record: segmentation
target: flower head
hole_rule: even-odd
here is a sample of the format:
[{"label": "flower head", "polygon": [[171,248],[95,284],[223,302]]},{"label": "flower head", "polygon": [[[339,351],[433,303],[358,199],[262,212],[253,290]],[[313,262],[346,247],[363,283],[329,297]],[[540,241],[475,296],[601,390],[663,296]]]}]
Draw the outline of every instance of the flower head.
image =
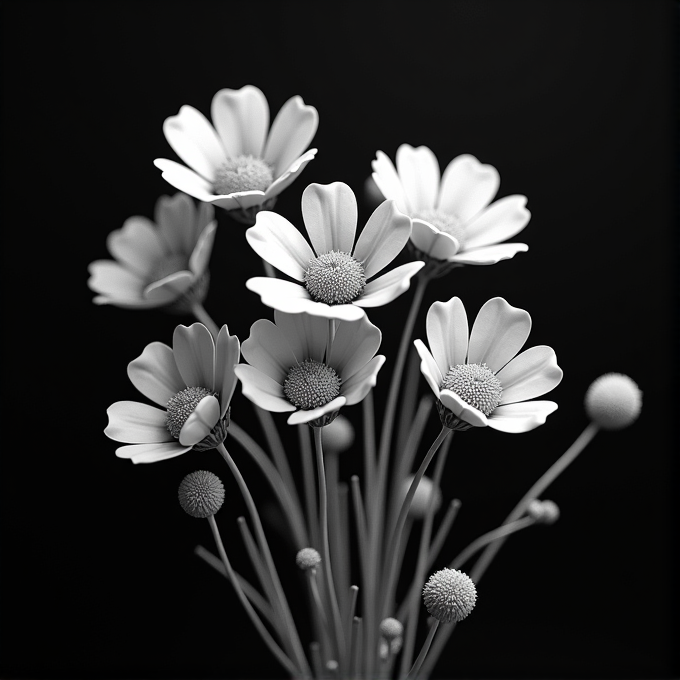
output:
[{"label": "flower head", "polygon": [[585,405],[587,413],[591,420],[605,430],[619,430],[631,425],[637,418],[641,410],[642,394],[636,383],[628,376],[618,373],[608,373],[597,378],[589,387],[585,399]]},{"label": "flower head", "polygon": [[527,198],[519,194],[508,196],[489,205],[498,191],[500,181],[498,173],[494,167],[482,164],[473,156],[466,154],[454,158],[446,168],[440,181],[440,168],[434,153],[425,146],[414,148],[404,143],[396,152],[396,169],[389,158],[380,150],[372,164],[374,180],[385,198],[395,200],[399,210],[413,218],[412,243],[423,256],[462,265],[487,265],[511,258],[517,253],[529,250],[524,243],[500,243],[523,230],[531,217],[525,206]]},{"label": "flower head", "polygon": [[365,316],[364,308],[385,305],[407,290],[412,276],[425,265],[421,262],[413,262],[402,265],[381,276],[374,278],[385,267],[396,258],[406,244],[411,230],[411,220],[397,210],[392,201],[385,202],[372,214],[354,245],[357,222],[357,203],[353,191],[345,183],[338,182],[328,185],[312,184],[305,189],[302,198],[302,214],[312,247],[292,224],[278,214],[266,211],[258,214],[256,224],[246,232],[247,240],[260,257],[299,283],[263,277],[252,278],[245,283],[249,289],[259,294],[264,304],[287,313],[306,312],[320,317],[350,321]]},{"label": "flower head", "polygon": [[107,248],[116,260],[96,260],[89,265],[90,278],[88,286],[99,295],[93,299],[95,303],[135,309],[149,308],[178,304],[188,296],[201,301],[207,292],[208,278],[208,265],[213,245],[216,225],[213,207],[203,203],[197,208],[186,194],[177,193],[173,197],[163,196],[156,203],[155,222],[140,216],[130,217],[121,229],[111,232],[107,240]]},{"label": "flower head", "polygon": [[178,498],[181,506],[190,516],[198,518],[206,518],[215,514],[221,507],[225,498],[224,486],[219,478],[210,471],[196,471],[184,477],[178,489]]},{"label": "flower head", "polygon": [[535,520],[537,523],[549,525],[553,524],[559,519],[560,513],[559,508],[555,502],[550,500],[545,500],[533,499],[527,507],[527,515]]},{"label": "flower head", "polygon": [[461,300],[455,297],[445,303],[435,302],[428,311],[426,325],[429,350],[420,339],[413,341],[421,358],[421,371],[439,401],[445,424],[453,429],[488,426],[504,432],[526,432],[544,423],[547,416],[558,406],[552,401],[527,401],[546,393],[558,385],[563,373],[557,364],[554,350],[546,346],[536,346],[517,354],[528,338],[531,327],[531,316],[524,310],[513,307],[500,297],[493,298],[483,305],[469,334],[467,317]]},{"label": "flower head", "polygon": [[348,418],[340,414],[328,425],[323,429],[323,446],[325,452],[340,453],[350,448],[354,441],[355,435],[354,429]]},{"label": "flower head", "polygon": [[242,354],[248,364],[239,364],[235,370],[245,396],[263,409],[275,412],[294,412],[288,419],[289,424],[309,423],[313,425],[326,424],[332,421],[342,406],[355,404],[361,401],[375,384],[377,374],[386,357],[376,354],[381,342],[381,331],[364,317],[356,321],[338,323],[329,356],[325,356],[330,323],[326,319],[306,314],[286,314],[276,310],[274,323],[262,319],[253,324],[249,338],[243,343]]},{"label": "flower head", "polygon": [[243,211],[242,216],[246,222],[264,205],[272,204],[278,194],[291,184],[317,152],[315,148],[305,151],[315,134],[318,124],[318,114],[314,107],[305,105],[301,97],[295,96],[285,102],[269,130],[269,106],[262,92],[251,84],[238,90],[222,89],[214,95],[211,109],[212,125],[201,112],[190,106],[182,106],[178,114],[165,120],[163,130],[167,141],[188,167],[167,159],[155,159],[155,164],[169,183],[200,200],[230,210]]},{"label": "flower head", "polygon": [[180,325],[175,329],[172,348],[160,342],[149,343],[140,356],[128,365],[128,376],[135,387],[145,396],[164,409],[133,401],[116,402],[108,409],[109,423],[104,433],[113,440],[132,444],[116,449],[116,456],[130,459],[135,463],[148,463],[175,457],[193,448],[204,450],[216,447],[226,436],[229,403],[236,384],[234,368],[239,359],[239,342],[236,336],[230,336],[226,325],[222,327],[215,342],[207,328],[198,322],[189,327]]},{"label": "flower head", "polygon": [[321,557],[319,553],[316,549],[309,547],[300,549],[296,555],[296,563],[299,568],[304,571],[315,568],[321,563]]},{"label": "flower head", "polygon": [[403,635],[404,628],[402,623],[393,617],[386,617],[380,624],[380,633],[386,640],[390,641]]},{"label": "flower head", "polygon": [[429,614],[438,621],[445,623],[457,622],[463,620],[470,614],[476,603],[476,588],[474,583],[464,572],[454,569],[446,568],[436,572],[430,577],[423,590],[423,600]]}]

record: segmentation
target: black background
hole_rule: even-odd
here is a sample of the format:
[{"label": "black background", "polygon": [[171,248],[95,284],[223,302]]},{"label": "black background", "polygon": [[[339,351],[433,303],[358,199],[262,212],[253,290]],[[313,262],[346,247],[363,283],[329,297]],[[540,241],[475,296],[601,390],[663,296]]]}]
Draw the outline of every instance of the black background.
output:
[{"label": "black background", "polygon": [[[505,546],[481,585],[476,612],[456,631],[436,671],[438,677],[648,678],[678,676],[680,667],[672,646],[677,624],[677,269],[675,138],[676,3],[661,1],[458,1],[442,3],[184,2],[3,2],[3,267],[4,385],[2,473],[1,668],[2,677],[125,678],[281,677],[282,673],[246,619],[227,582],[191,554],[196,543],[212,546],[207,523],[190,519],[176,504],[176,487],[185,473],[210,468],[224,479],[229,498],[218,518],[235,568],[250,573],[234,520],[244,511],[235,486],[216,451],[139,467],[114,457],[115,444],[102,435],[109,404],[139,396],[126,378],[126,365],[154,340],[170,343],[174,326],[191,318],[94,306],[86,283],[88,262],[107,257],[104,238],[133,214],[151,216],[158,196],[176,192],[162,180],[153,158],[176,158],[162,135],[162,121],[188,103],[207,114],[215,91],[254,83],[264,91],[273,114],[296,93],[319,110],[318,155],[280,198],[275,209],[300,227],[300,196],[307,183],[345,181],[356,191],[363,225],[371,212],[362,188],[378,148],[393,158],[399,144],[427,145],[444,166],[459,153],[472,153],[501,172],[500,196],[525,193],[533,218],[518,239],[531,249],[493,267],[463,267],[429,287],[414,337],[424,337],[424,315],[431,302],[461,296],[472,319],[485,300],[498,295],[531,313],[534,325],[528,344],[555,347],[565,380],[548,396],[561,406],[537,431],[516,435],[477,429],[456,437],[445,475],[444,496],[462,498],[463,507],[438,569],[475,537],[500,523],[516,501],[588,424],[581,403],[590,381],[608,370],[628,373],[644,391],[643,413],[632,429],[600,435],[547,494],[563,511],[556,526],[521,533]],[[205,308],[244,341],[254,320],[273,316],[243,284],[262,269],[238,225],[219,210],[220,225],[211,263],[212,284]],[[258,500],[305,636],[302,590],[269,492],[245,454],[232,442],[231,449]],[[384,331],[381,352],[389,356],[375,394],[380,410],[411,292],[368,315]],[[238,393],[233,400],[233,419],[254,432],[251,405]],[[359,448],[342,458],[342,477],[362,472]],[[425,439],[434,439],[439,423],[433,412]],[[345,412],[359,427],[360,407]]]}]

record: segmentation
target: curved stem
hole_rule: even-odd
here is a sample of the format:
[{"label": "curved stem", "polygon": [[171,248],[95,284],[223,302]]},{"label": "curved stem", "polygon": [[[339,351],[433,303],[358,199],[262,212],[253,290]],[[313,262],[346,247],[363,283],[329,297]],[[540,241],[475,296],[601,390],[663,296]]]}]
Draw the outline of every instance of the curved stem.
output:
[{"label": "curved stem", "polygon": [[201,303],[197,301],[192,301],[191,308],[192,313],[198,321],[207,327],[216,342],[216,340],[220,329],[207,312]]},{"label": "curved stem", "polygon": [[438,628],[439,622],[438,620],[434,620],[430,627],[428,634],[420,653],[413,666],[406,677],[409,679],[416,677],[420,670],[429,650],[435,634]]}]

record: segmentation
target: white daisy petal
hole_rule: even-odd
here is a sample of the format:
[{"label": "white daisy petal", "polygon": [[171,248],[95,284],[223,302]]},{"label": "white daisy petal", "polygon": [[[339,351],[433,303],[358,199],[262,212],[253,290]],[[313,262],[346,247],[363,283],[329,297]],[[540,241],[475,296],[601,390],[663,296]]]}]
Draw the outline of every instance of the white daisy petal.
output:
[{"label": "white daisy petal", "polygon": [[171,302],[186,292],[195,283],[195,277],[193,273],[189,271],[179,271],[168,275],[157,281],[153,282],[145,287],[143,294],[144,299],[157,301],[164,304]]},{"label": "white daisy petal", "polygon": [[322,317],[305,314],[285,314],[275,309],[274,316],[276,325],[283,333],[297,363],[309,358],[323,363],[328,335],[328,320]]},{"label": "white daisy petal", "polygon": [[503,392],[500,405],[528,400],[542,395],[554,389],[561,381],[563,374],[562,369],[558,366],[554,350],[547,346],[535,346],[519,354],[496,374],[501,383]]},{"label": "white daisy petal", "polygon": [[498,200],[482,211],[465,226],[466,236],[466,248],[477,248],[481,246],[493,245],[512,237],[523,230],[530,220],[531,214],[526,207],[527,197],[520,195],[511,195]]},{"label": "white daisy petal", "polygon": [[162,177],[170,184],[176,188],[202,201],[213,202],[217,199],[213,192],[212,183],[201,176],[192,170],[174,161],[166,159],[154,159],[154,165],[162,171]]},{"label": "white daisy petal", "polygon": [[445,407],[452,411],[454,415],[463,420],[476,427],[483,427],[489,425],[488,420],[483,413],[465,402],[459,395],[448,389],[443,389],[440,394],[440,400]]},{"label": "white daisy petal", "polygon": [[277,382],[282,384],[291,367],[297,363],[296,357],[288,344],[286,334],[275,324],[268,320],[260,319],[251,326],[249,338],[243,343],[242,354],[245,360],[251,365]]},{"label": "white daisy petal", "polygon": [[416,248],[425,254],[435,259],[444,260],[448,260],[459,251],[460,247],[459,241],[449,234],[438,230],[432,225],[424,220],[414,219],[412,222],[412,227],[411,240]]},{"label": "white daisy petal", "polygon": [[142,278],[116,262],[109,260],[98,260],[91,263],[88,267],[90,275],[88,282],[90,289],[98,293],[115,298],[122,298],[130,300],[138,299],[142,301],[142,292],[145,284]]},{"label": "white daisy petal", "polygon": [[295,160],[265,191],[265,200],[277,196],[294,181],[306,166],[316,155],[318,149],[311,149]]},{"label": "white daisy petal", "polygon": [[189,259],[189,268],[196,278],[203,275],[207,269],[214,244],[217,222],[213,221],[205,227],[198,239]]},{"label": "white daisy petal", "polygon": [[233,368],[238,364],[240,355],[240,343],[237,337],[229,334],[228,327],[224,324],[218,334],[215,352],[215,382],[214,389],[219,394],[220,408],[220,418],[224,417],[234,391],[237,381]]},{"label": "white daisy petal", "polygon": [[429,308],[426,319],[426,329],[428,341],[434,359],[442,375],[445,375],[452,366],[466,363],[468,344],[468,321],[463,302],[457,297],[453,297],[446,303],[436,302]]},{"label": "white daisy petal", "polygon": [[389,200],[380,204],[369,218],[357,241],[353,254],[356,259],[363,263],[366,279],[370,279],[396,258],[408,241],[411,233],[411,222],[410,218],[398,211],[394,202]]},{"label": "white daisy petal", "polygon": [[138,443],[157,443],[171,441],[172,437],[166,426],[167,412],[146,404],[130,401],[121,401],[115,403],[106,410],[109,418],[109,423],[104,432],[109,438],[119,442]]},{"label": "white daisy petal", "polygon": [[122,229],[112,231],[107,238],[107,247],[112,256],[127,268],[144,278],[158,259],[163,255],[165,245],[160,241],[155,224],[145,217],[135,216],[126,220]]},{"label": "white daisy petal", "polygon": [[170,399],[186,387],[177,367],[172,349],[163,343],[159,342],[153,342],[146,346],[141,355],[128,364],[127,371],[128,377],[136,388],[145,396],[158,405],[165,407]]},{"label": "white daisy petal", "polygon": [[527,432],[545,423],[546,418],[558,408],[556,403],[549,401],[529,401],[498,406],[488,417],[488,426],[501,432],[514,433]]},{"label": "white daisy petal", "polygon": [[212,337],[207,328],[202,323],[195,323],[188,327],[178,324],[173,335],[173,350],[177,367],[187,387],[202,387],[210,390],[214,390],[214,367],[215,363],[214,356],[215,349]]},{"label": "white daisy petal", "polygon": [[467,362],[480,364],[486,363],[489,369],[494,372],[498,371],[518,353],[527,340],[531,327],[531,318],[527,311],[511,306],[503,298],[497,297],[486,302],[479,311],[472,328],[470,336]]},{"label": "white daisy petal", "polygon": [[343,383],[342,392],[347,401],[347,405],[353,405],[362,401],[368,393],[377,384],[377,374],[387,358],[381,354],[374,357],[349,379]]},{"label": "white daisy petal", "polygon": [[269,109],[267,101],[264,95],[256,86],[247,85],[238,90],[225,88],[217,92],[213,98],[211,106],[211,116],[226,153],[230,157],[242,155],[251,155],[258,158],[262,157],[265,140],[269,123]]},{"label": "white daisy petal", "polygon": [[285,399],[282,385],[250,365],[246,364],[240,364],[235,367],[235,372],[242,386],[241,390],[243,395],[258,406],[268,411],[277,412],[294,411],[296,407]]},{"label": "white daisy petal", "polygon": [[218,421],[220,416],[220,405],[218,400],[213,395],[203,397],[189,416],[181,428],[179,436],[179,441],[182,446],[193,446],[197,444],[209,434]]},{"label": "white daisy petal", "polygon": [[294,96],[283,105],[272,124],[264,151],[264,160],[274,166],[274,175],[277,176],[283,173],[290,165],[298,157],[307,149],[316,132],[318,125],[318,112],[313,106],[305,105],[303,99],[299,96]]},{"label": "white daisy petal", "polygon": [[469,220],[489,204],[498,191],[500,180],[498,172],[493,166],[481,164],[473,155],[465,154],[453,159],[444,172],[442,179],[437,209],[445,213],[451,213],[463,221]]},{"label": "white daisy petal", "polygon": [[411,207],[408,203],[403,187],[393,163],[385,153],[378,151],[376,155],[376,159],[372,161],[373,179],[386,200],[394,200],[399,210],[407,214],[412,212]]},{"label": "white daisy petal", "polygon": [[491,265],[503,260],[509,259],[519,252],[524,252],[528,251],[528,245],[521,243],[505,243],[489,246],[483,246],[479,248],[464,251],[448,258],[449,262],[472,265]]},{"label": "white daisy petal", "polygon": [[[158,226],[159,236],[169,253],[190,253],[194,247],[198,236],[196,232],[196,210],[192,199],[184,193],[177,193],[173,196],[161,196],[156,203],[154,217],[155,221]],[[213,207],[208,205],[209,210],[213,211]]]},{"label": "white daisy petal", "polygon": [[340,396],[323,406],[308,410],[299,410],[289,416],[287,423],[290,425],[294,425],[306,423],[338,410],[347,403],[344,396]]},{"label": "white daisy petal", "polygon": [[329,185],[311,184],[305,189],[302,196],[302,209],[303,219],[313,247],[317,255],[324,254],[332,250],[340,251],[350,254],[353,247],[357,224],[357,202],[354,194],[349,186],[341,182],[335,182]]},{"label": "white daisy petal", "polygon": [[246,239],[255,252],[263,259],[284,273],[299,281],[303,280],[305,272],[311,260],[316,256],[303,236],[288,220],[276,213],[268,211],[262,211],[257,214],[255,226],[246,230]]},{"label": "white daisy petal", "polygon": [[379,277],[370,282],[366,285],[362,294],[353,304],[362,307],[372,307],[381,306],[390,302],[410,288],[410,279],[426,264],[420,260],[402,265]]},{"label": "white daisy petal", "polygon": [[118,458],[129,459],[134,463],[151,463],[176,457],[190,450],[193,447],[187,446],[183,446],[176,441],[171,442],[147,444],[141,444],[124,446],[117,449],[115,453]]},{"label": "white daisy petal", "polygon": [[414,344],[421,360],[420,369],[428,384],[438,400],[441,392],[440,388],[443,377],[435,361],[426,345],[420,339],[415,339]]},{"label": "white daisy petal", "polygon": [[406,195],[410,210],[415,212],[435,208],[439,187],[440,173],[438,161],[431,150],[424,146],[414,148],[406,143],[398,148],[396,156],[396,164],[400,179]]},{"label": "white daisy petal", "polygon": [[190,167],[208,181],[212,181],[216,171],[226,160],[226,155],[221,141],[210,123],[203,114],[193,107],[185,105],[180,108],[178,115],[167,118],[163,126],[163,131],[167,141],[180,158]]},{"label": "white daisy petal", "polygon": [[360,320],[353,322],[340,322],[337,327],[332,346],[330,356],[327,363],[334,368],[344,382],[350,378],[374,357],[380,345],[382,336],[381,331],[364,316]]},{"label": "white daisy petal", "polygon": [[246,281],[246,287],[260,296],[263,304],[281,311],[294,314],[299,313],[306,308],[308,302],[312,302],[307,291],[302,285],[280,279],[265,277],[254,277]]}]

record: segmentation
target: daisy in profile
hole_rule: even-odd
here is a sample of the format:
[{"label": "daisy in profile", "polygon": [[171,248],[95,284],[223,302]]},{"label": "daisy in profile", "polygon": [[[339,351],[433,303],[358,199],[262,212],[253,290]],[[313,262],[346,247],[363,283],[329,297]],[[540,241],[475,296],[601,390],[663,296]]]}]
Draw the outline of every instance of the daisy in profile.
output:
[{"label": "daisy in profile", "polygon": [[355,404],[362,401],[376,382],[377,374],[385,360],[384,356],[376,354],[381,342],[381,331],[364,316],[356,321],[338,321],[329,356],[327,350],[329,323],[325,318],[306,314],[286,314],[276,310],[274,323],[262,319],[253,324],[249,338],[242,345],[242,355],[248,363],[236,365],[235,372],[242,385],[242,393],[259,407],[272,412],[293,412],[288,419],[289,424],[309,423],[314,426],[328,425],[337,415],[342,406]]},{"label": "daisy in profile", "polygon": [[226,325],[222,327],[215,342],[206,327],[198,322],[189,327],[180,325],[175,329],[172,348],[160,342],[149,343],[140,356],[128,365],[128,376],[135,387],[147,398],[162,408],[132,401],[115,402],[108,410],[109,423],[104,433],[111,439],[129,444],[115,450],[118,457],[131,459],[135,463],[149,463],[176,457],[192,449],[205,450],[215,447],[226,438],[228,423],[228,408],[236,383],[234,367],[239,360],[239,342],[237,337],[229,335]]},{"label": "daisy in profile", "polygon": [[259,209],[271,207],[279,193],[293,182],[316,153],[316,149],[306,150],[318,128],[318,114],[314,107],[305,105],[301,97],[295,95],[285,103],[269,128],[269,108],[266,98],[257,87],[247,85],[238,90],[222,89],[213,96],[211,110],[212,124],[196,109],[188,105],[182,106],[178,114],[165,120],[163,130],[168,143],[186,165],[165,159],[157,159],[153,162],[163,173],[163,178],[177,188],[201,200],[234,212],[232,216],[250,225]]},{"label": "daisy in profile", "polygon": [[550,391],[560,383],[563,372],[557,365],[555,352],[549,346],[535,346],[518,354],[528,338],[531,327],[531,316],[524,310],[513,307],[500,297],[493,298],[482,306],[469,333],[466,313],[461,299],[454,297],[447,302],[435,302],[429,309],[426,320],[426,329],[429,348],[420,340],[413,341],[421,359],[421,371],[438,400],[438,405],[443,423],[452,429],[487,426],[500,431],[516,433],[528,431],[544,423],[547,416],[558,408],[553,401],[529,401]]},{"label": "daisy in profile", "polygon": [[420,256],[461,265],[491,265],[528,250],[528,245],[521,243],[500,243],[523,230],[530,218],[530,213],[525,207],[527,199],[521,195],[511,195],[491,203],[499,188],[500,178],[495,167],[482,164],[472,155],[460,155],[452,160],[440,179],[440,168],[434,153],[425,146],[414,148],[406,143],[397,149],[396,168],[386,154],[379,150],[372,164],[374,180],[384,197],[395,201],[399,209],[413,219],[412,243]]},{"label": "daisy in profile", "polygon": [[141,309],[165,306],[188,300],[203,301],[208,289],[208,265],[214,241],[216,224],[212,206],[203,203],[196,208],[191,198],[178,192],[174,197],[163,196],[156,203],[155,222],[141,216],[130,217],[121,228],[110,233],[107,240],[107,248],[115,260],[97,260],[90,264],[88,286],[98,294],[93,300],[95,304],[108,304],[124,308]]},{"label": "daisy in profile", "polygon": [[355,244],[357,221],[357,200],[349,186],[339,181],[328,185],[310,184],[302,194],[303,220],[311,242],[311,247],[297,228],[279,214],[266,211],[258,214],[256,224],[246,232],[247,241],[262,259],[297,281],[296,283],[274,278],[256,277],[247,281],[246,286],[260,295],[264,304],[287,313],[303,312],[322,317],[347,321],[360,319],[365,314],[364,308],[379,306],[389,303],[409,288],[411,278],[424,266],[424,262],[411,262],[397,267],[382,276],[377,276],[404,248],[411,232],[411,220],[397,210],[393,201],[383,202],[370,217]]}]

